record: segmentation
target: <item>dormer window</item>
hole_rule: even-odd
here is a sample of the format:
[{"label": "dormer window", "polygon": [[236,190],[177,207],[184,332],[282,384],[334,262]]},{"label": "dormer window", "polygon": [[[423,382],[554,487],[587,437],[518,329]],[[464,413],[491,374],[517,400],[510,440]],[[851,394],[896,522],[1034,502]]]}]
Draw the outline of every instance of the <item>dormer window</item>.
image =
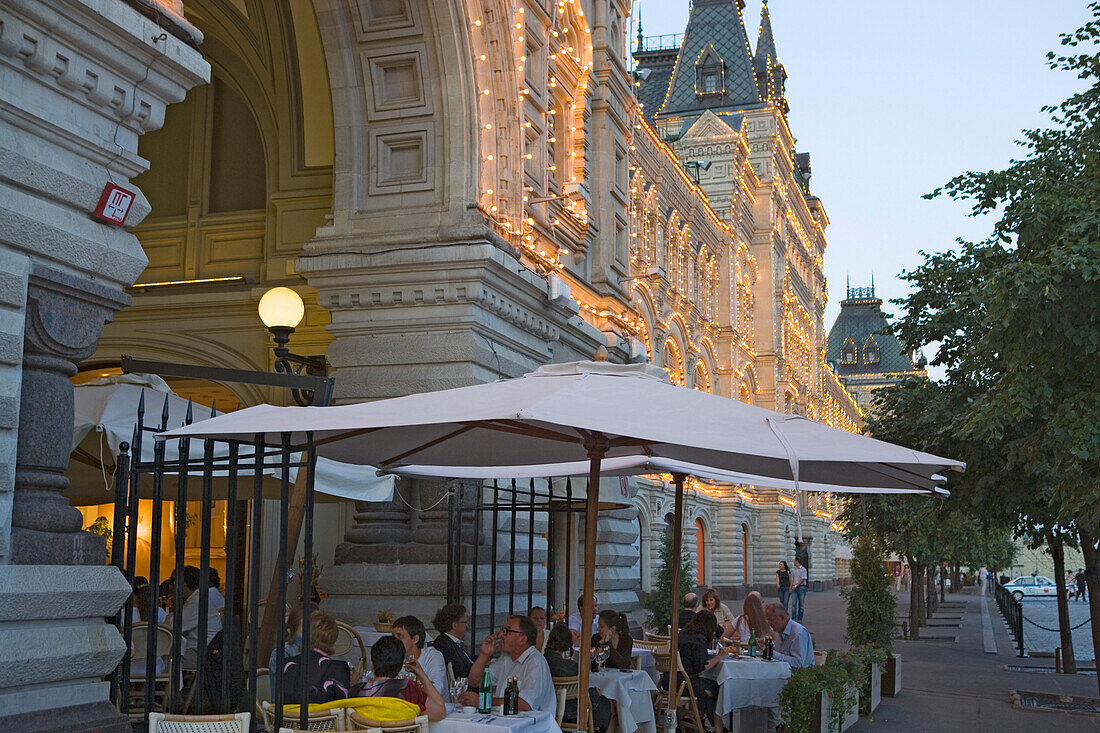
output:
[{"label": "dormer window", "polygon": [[880,349],[876,341],[872,336],[868,336],[863,348],[863,364],[874,365],[879,363],[881,358]]},{"label": "dormer window", "polygon": [[722,60],[711,46],[707,46],[700,54],[696,62],[696,95],[703,96],[720,95],[724,93],[724,75],[725,67]]},{"label": "dormer window", "polygon": [[845,339],[842,345],[841,352],[841,363],[847,365],[857,364],[856,346],[851,339]]}]

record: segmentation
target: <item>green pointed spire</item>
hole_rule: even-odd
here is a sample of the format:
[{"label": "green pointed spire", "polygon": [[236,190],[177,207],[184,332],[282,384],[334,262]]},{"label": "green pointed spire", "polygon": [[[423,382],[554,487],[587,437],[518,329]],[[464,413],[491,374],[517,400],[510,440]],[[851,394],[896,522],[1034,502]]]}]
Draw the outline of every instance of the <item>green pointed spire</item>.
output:
[{"label": "green pointed spire", "polygon": [[789,109],[785,95],[785,82],[787,78],[784,66],[778,61],[768,6],[765,0],[762,6],[760,28],[753,63],[754,76],[761,100],[775,103],[785,114]]}]

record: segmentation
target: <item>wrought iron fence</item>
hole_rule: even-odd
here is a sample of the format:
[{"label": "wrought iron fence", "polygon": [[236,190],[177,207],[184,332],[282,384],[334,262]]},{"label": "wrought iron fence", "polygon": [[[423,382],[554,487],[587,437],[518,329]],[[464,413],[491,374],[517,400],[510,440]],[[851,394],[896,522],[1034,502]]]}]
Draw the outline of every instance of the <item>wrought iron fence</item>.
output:
[{"label": "wrought iron fence", "polygon": [[[116,619],[127,649],[113,676],[113,694],[121,711],[146,723],[154,705],[172,711],[204,712],[257,711],[258,669],[269,662],[261,633],[261,532],[265,482],[277,482],[279,498],[279,550],[267,604],[285,610],[288,600],[288,539],[292,535],[289,512],[292,488],[302,499],[303,564],[301,601],[303,619],[309,619],[312,589],[304,579],[312,579],[315,451],[311,435],[280,434],[274,443],[257,434],[251,441],[203,439],[197,452],[188,438],[166,439],[156,435],[170,428],[168,397],[156,425],[146,425],[144,394],[140,402],[132,445],[122,444],[115,480],[115,531],[112,542],[112,560],[133,586],[139,554],[139,501],[146,492],[151,500],[148,541],[149,574],[144,606],[149,626],[144,652],[145,668],[132,665],[135,597],[131,596]],[[267,608],[268,627],[274,629],[275,676],[270,680],[275,729],[283,725],[283,704],[300,704],[306,700],[284,700],[282,672],[285,661],[286,632],[282,614]],[[225,533],[225,598],[211,580],[211,538],[215,485],[226,502]],[[171,636],[166,678],[157,679],[158,636],[153,629],[163,600],[173,609],[167,623]],[[198,568],[186,564],[185,530],[188,524],[187,501],[200,501]],[[169,574],[161,567],[166,503],[174,500],[173,571]],[[306,695],[308,666],[301,664],[297,689]],[[142,462],[142,444],[154,440],[153,460]],[[308,621],[302,624],[302,649],[310,649]],[[308,707],[301,705],[298,725],[306,728]],[[162,580],[172,581],[167,599],[160,594]],[[185,424],[195,417],[189,404]],[[210,612],[221,602],[221,614]],[[242,512],[250,504],[250,518]]]},{"label": "wrought iron fence", "polygon": [[997,579],[993,577],[992,584],[997,604],[1014,638],[1017,648],[1017,656],[1021,657],[1025,656],[1023,630],[1023,622],[1024,618],[1022,602],[1013,596]]}]

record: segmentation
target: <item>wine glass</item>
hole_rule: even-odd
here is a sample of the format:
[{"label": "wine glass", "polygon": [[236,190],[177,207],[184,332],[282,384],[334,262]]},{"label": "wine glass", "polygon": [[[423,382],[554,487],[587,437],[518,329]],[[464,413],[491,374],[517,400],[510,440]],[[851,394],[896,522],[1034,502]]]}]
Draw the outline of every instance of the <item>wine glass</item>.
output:
[{"label": "wine glass", "polygon": [[399,673],[399,677],[403,679],[414,679],[415,675],[410,668],[410,665],[416,661],[416,656],[412,654],[408,654],[405,659],[401,672]]},{"label": "wine glass", "polygon": [[467,680],[455,680],[450,689],[451,700],[457,707],[459,696],[466,690],[467,684]]},{"label": "wine glass", "polygon": [[596,658],[598,669],[602,673],[604,664],[609,657],[610,653],[610,648],[605,645],[601,645],[596,652]]}]

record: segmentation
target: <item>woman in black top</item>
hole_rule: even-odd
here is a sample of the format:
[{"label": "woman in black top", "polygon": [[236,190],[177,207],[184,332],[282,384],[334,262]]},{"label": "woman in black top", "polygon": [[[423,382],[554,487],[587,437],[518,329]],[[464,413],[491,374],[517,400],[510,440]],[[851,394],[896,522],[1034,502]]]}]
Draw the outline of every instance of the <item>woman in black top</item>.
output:
[{"label": "woman in black top", "polygon": [[777,584],[779,601],[783,606],[787,610],[790,591],[790,571],[789,567],[785,561],[780,561],[779,568],[776,573],[777,577]]},{"label": "woman in black top", "polygon": [[[579,667],[573,653],[572,635],[566,623],[557,622],[549,633],[545,645],[544,655],[553,678],[574,677],[579,674]],[[594,728],[599,733],[607,730],[611,718],[611,705],[609,700],[590,688],[590,701]],[[575,721],[577,716],[576,701],[572,700],[566,703],[563,719]]]},{"label": "woman in black top", "polygon": [[678,636],[678,651],[685,671],[692,684],[700,714],[706,722],[713,720],[718,692],[718,684],[713,680],[699,676],[704,672],[711,669],[721,663],[727,652],[725,646],[720,646],[719,653],[708,659],[710,646],[718,636],[719,629],[714,613],[704,609],[697,613]]},{"label": "woman in black top", "polygon": [[597,633],[592,636],[592,646],[597,650],[601,647],[608,647],[609,655],[604,664],[605,668],[624,670],[632,669],[631,661],[633,642],[625,614],[608,609],[604,609],[598,614],[597,627]]},{"label": "woman in black top", "polygon": [[346,661],[330,657],[338,635],[335,619],[322,611],[312,611],[310,618],[310,649],[308,654],[299,654],[285,660],[282,678],[284,705],[301,704],[303,693],[300,683],[300,666],[305,658],[307,667],[307,686],[305,691],[308,703],[323,703],[355,696],[360,686],[353,683],[350,667]]}]

